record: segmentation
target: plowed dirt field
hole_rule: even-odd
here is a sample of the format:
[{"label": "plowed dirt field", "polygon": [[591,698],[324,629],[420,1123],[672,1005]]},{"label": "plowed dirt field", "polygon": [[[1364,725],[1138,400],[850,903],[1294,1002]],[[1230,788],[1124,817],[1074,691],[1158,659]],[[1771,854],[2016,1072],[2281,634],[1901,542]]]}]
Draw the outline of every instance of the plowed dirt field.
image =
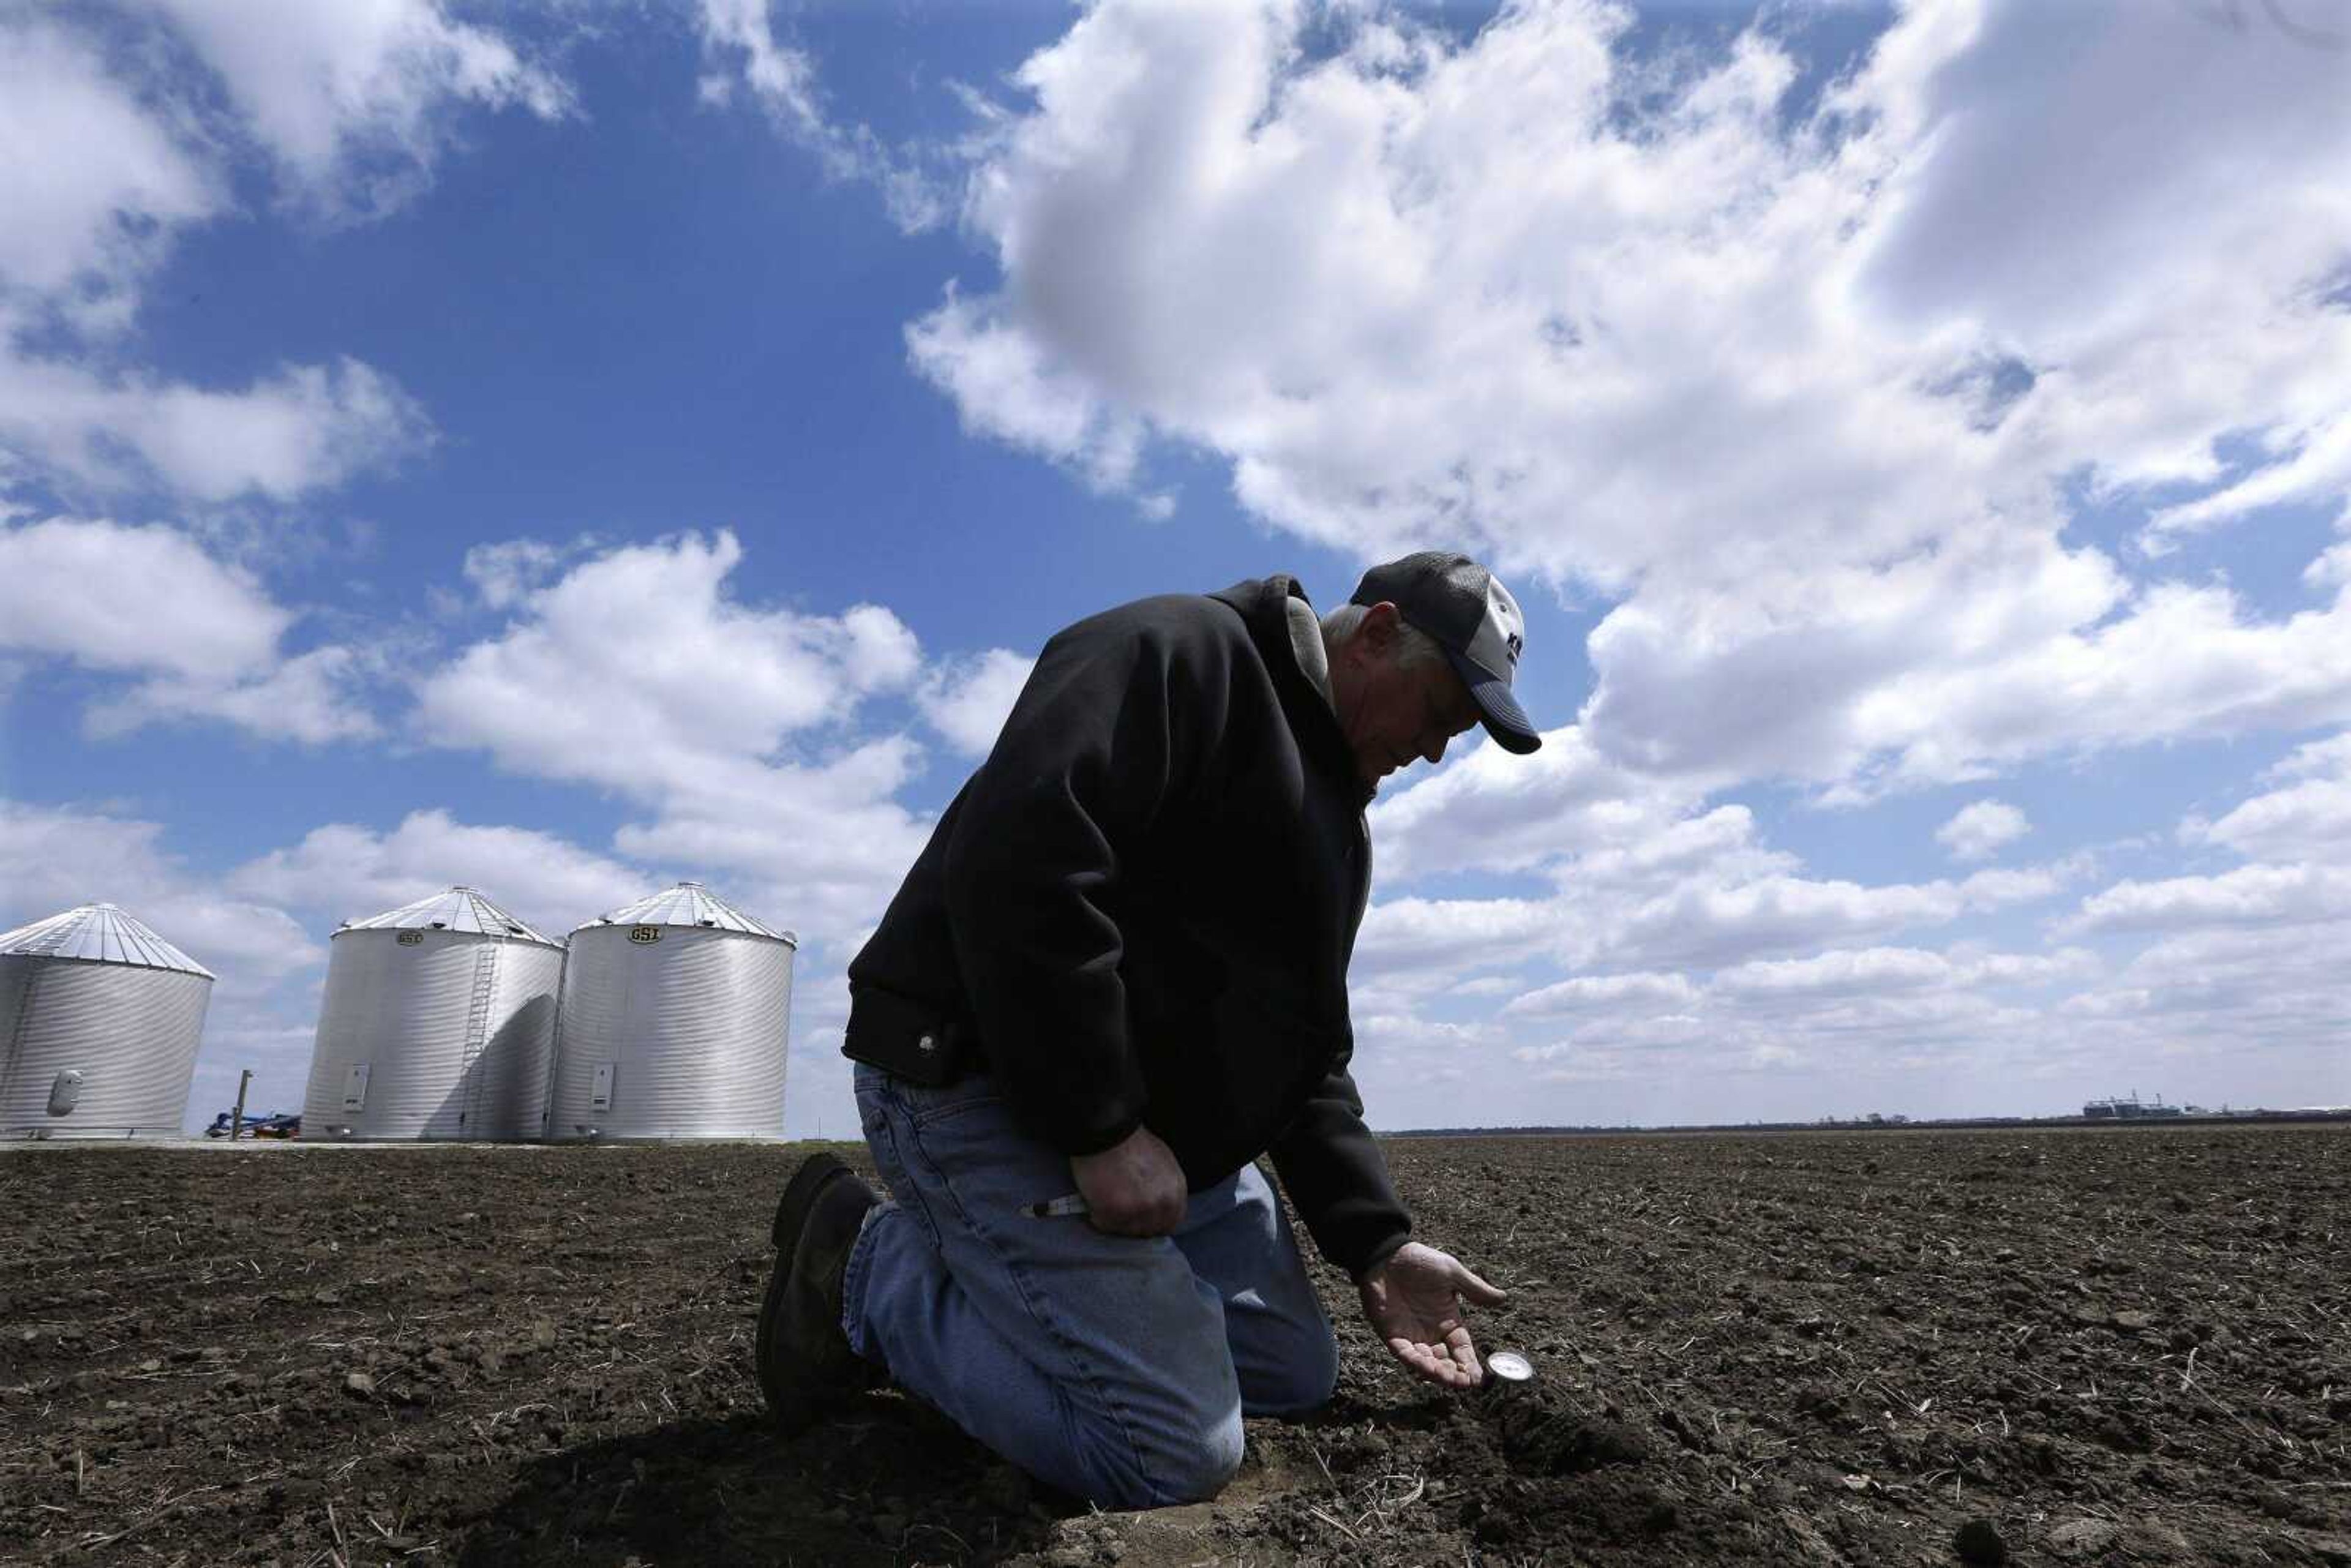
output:
[{"label": "plowed dirt field", "polygon": [[0,1150],[0,1560],[12,1563],[754,1564],[1800,1563],[2048,1563],[2351,1564],[2351,1134],[2343,1126],[1394,1141],[1388,1154],[1422,1230],[1514,1293],[1475,1322],[1482,1345],[1528,1351],[1541,1374],[1522,1396],[1450,1396],[1409,1382],[1361,1327],[1344,1279],[1320,1272],[1346,1355],[1337,1402],[1311,1420],[1251,1422],[1245,1471],[1217,1503],[1148,1515],[1099,1514],[1036,1488],[902,1395],[877,1394],[851,1419],[789,1441],[766,1428],[747,1361],[774,1196],[804,1147]]}]

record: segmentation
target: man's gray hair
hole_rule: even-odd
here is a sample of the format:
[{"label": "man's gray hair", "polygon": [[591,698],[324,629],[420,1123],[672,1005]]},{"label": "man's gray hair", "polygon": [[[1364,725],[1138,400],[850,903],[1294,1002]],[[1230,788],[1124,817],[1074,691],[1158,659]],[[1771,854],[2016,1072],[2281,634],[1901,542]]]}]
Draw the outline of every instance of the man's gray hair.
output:
[{"label": "man's gray hair", "polygon": [[[1399,639],[1394,654],[1397,668],[1408,670],[1443,662],[1443,650],[1435,640],[1410,623],[1398,620]],[[1369,607],[1353,603],[1341,605],[1320,618],[1325,649],[1333,655],[1358,633]]]}]

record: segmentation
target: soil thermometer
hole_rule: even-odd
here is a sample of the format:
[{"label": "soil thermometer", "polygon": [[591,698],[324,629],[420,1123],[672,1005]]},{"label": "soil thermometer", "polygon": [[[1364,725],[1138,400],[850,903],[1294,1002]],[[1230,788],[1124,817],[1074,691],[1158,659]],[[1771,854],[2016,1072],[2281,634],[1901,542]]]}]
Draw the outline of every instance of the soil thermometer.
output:
[{"label": "soil thermometer", "polygon": [[1513,1349],[1500,1349],[1489,1353],[1485,1358],[1489,1392],[1508,1396],[1531,1387],[1535,1375],[1532,1362],[1525,1353]]}]

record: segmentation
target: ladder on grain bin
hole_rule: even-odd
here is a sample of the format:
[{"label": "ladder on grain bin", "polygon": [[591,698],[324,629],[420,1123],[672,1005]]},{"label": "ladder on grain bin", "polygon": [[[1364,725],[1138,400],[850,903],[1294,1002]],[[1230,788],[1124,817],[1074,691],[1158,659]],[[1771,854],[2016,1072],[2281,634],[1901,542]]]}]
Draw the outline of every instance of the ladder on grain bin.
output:
[{"label": "ladder on grain bin", "polygon": [[478,1118],[486,1098],[484,1058],[488,1040],[493,1001],[496,993],[499,955],[505,945],[502,941],[485,944],[477,956],[465,1034],[464,1057],[461,1071],[464,1087],[458,1121],[460,1132],[479,1134]]}]

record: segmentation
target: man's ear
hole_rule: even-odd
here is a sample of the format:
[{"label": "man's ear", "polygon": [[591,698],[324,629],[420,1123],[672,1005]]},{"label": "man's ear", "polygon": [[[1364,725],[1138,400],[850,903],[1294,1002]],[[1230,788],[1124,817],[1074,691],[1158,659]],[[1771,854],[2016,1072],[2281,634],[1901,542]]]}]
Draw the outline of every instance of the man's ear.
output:
[{"label": "man's ear", "polygon": [[1360,625],[1359,635],[1370,650],[1386,653],[1393,646],[1402,623],[1400,612],[1393,602],[1383,601],[1369,607]]}]

